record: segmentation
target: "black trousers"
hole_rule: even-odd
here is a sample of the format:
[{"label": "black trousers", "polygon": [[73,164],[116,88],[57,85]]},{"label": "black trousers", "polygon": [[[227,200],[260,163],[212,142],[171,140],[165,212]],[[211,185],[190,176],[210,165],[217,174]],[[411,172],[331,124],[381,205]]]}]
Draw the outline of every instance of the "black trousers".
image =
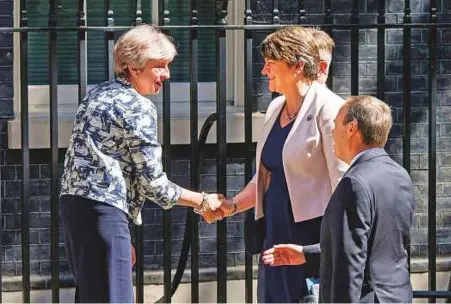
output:
[{"label": "black trousers", "polygon": [[82,303],[103,303],[107,302],[122,303],[134,303],[132,279],[131,239],[127,216],[124,212],[113,206],[77,196],[65,195],[60,199],[60,216],[65,235],[66,251],[67,259],[77,285],[77,300]]}]

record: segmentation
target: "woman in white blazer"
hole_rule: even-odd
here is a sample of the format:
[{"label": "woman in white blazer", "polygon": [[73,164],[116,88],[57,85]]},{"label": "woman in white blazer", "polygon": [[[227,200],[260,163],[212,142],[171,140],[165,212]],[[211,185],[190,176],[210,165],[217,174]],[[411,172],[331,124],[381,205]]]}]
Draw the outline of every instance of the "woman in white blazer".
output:
[{"label": "woman in white blazer", "polygon": [[[265,59],[265,64],[261,73],[269,79],[269,91],[283,94],[273,100],[268,107],[260,139],[257,144],[256,161],[256,174],[250,183],[227,204],[223,204],[224,215],[229,216],[255,207],[255,219],[264,217],[265,231],[263,250],[281,243],[290,243],[306,246],[319,242],[321,220],[330,197],[348,166],[336,158],[333,151],[333,139],[334,119],[344,101],[325,86],[316,82],[319,72],[320,56],[311,30],[297,25],[283,28],[267,36],[261,45],[261,52]],[[306,279],[312,277],[318,277],[319,258],[298,266],[264,267],[260,269],[264,278],[264,286],[259,286],[260,294],[259,301],[268,302],[297,302],[308,294]]]}]

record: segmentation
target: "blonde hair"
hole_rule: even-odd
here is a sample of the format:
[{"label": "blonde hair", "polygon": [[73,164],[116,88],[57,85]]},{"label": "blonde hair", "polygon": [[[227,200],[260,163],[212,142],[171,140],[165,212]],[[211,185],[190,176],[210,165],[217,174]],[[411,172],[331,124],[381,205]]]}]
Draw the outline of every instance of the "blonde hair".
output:
[{"label": "blonde hair", "polygon": [[299,26],[287,26],[289,27],[284,27],[269,35],[262,41],[260,48],[262,55],[266,58],[277,60],[282,60],[291,66],[293,66],[302,61],[304,65],[303,71],[304,77],[312,81],[318,78],[320,62],[321,61],[319,51],[312,34],[312,31],[306,28]]},{"label": "blonde hair", "polygon": [[372,96],[363,95],[359,96],[353,96],[349,97],[344,105],[346,111],[343,123],[344,125],[354,120],[357,120],[357,129],[361,132],[363,141],[366,145],[374,147],[384,147],[387,141],[390,130],[392,126],[392,116],[390,107],[387,104]]},{"label": "blonde hair", "polygon": [[335,46],[334,40],[324,31],[317,28],[313,28],[312,33],[320,54],[321,60],[326,61],[329,65],[332,59],[332,53]]},{"label": "blonde hair", "polygon": [[177,54],[177,52],[171,38],[159,31],[156,27],[149,25],[140,25],[126,32],[119,38],[114,47],[113,53],[114,57],[114,67],[115,73],[119,76],[127,76],[129,66],[132,65],[139,69],[143,69],[148,61],[149,60],[163,60],[161,59],[172,61]]}]

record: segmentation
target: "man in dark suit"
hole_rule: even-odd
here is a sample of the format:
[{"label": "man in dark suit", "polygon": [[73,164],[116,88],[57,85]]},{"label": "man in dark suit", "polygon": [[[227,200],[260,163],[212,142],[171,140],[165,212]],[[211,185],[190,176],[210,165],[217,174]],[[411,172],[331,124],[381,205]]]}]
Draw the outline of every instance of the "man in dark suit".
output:
[{"label": "man in dark suit", "polygon": [[[332,196],[324,215],[322,223],[320,247],[321,255],[320,278],[320,302],[412,302],[412,293],[408,265],[407,249],[410,243],[410,230],[415,206],[412,182],[407,172],[387,155],[384,149],[392,123],[391,110],[386,104],[371,96],[355,96],[349,98],[339,112],[335,121],[334,139],[336,156],[351,165],[343,177]],[[263,254],[264,262],[275,266],[302,263],[318,250],[288,244],[276,246]]]}]

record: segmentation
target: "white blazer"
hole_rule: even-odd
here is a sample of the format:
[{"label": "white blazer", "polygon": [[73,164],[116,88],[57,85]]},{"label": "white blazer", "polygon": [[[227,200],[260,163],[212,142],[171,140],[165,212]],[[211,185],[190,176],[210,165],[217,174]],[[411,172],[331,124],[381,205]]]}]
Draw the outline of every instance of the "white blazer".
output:
[{"label": "white blazer", "polygon": [[[331,196],[339,181],[349,166],[335,157],[333,150],[333,139],[332,132],[334,128],[334,120],[340,108],[344,104],[344,100],[323,85],[313,82],[304,99],[297,117],[283,147],[282,155],[285,174],[295,222],[299,222],[315,218],[323,215]],[[258,219],[264,216],[263,209],[263,196],[269,184],[270,174],[261,163],[261,153],[267,138],[274,124],[279,123],[277,119],[285,101],[285,97],[281,96],[274,99],[268,107],[260,139],[257,144],[256,155],[256,174],[251,182],[256,184],[256,195],[255,218]]]}]

